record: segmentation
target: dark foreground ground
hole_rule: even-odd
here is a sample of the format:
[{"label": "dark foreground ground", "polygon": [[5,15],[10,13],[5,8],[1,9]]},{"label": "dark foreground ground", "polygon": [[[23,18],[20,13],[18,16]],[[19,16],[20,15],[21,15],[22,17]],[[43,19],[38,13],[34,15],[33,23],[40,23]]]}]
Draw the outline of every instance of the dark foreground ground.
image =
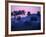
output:
[{"label": "dark foreground ground", "polygon": [[11,18],[11,31],[16,31],[29,30],[40,30],[40,16],[36,15],[37,14],[32,14],[32,15],[21,18],[19,16],[16,20],[15,16],[14,18]]}]

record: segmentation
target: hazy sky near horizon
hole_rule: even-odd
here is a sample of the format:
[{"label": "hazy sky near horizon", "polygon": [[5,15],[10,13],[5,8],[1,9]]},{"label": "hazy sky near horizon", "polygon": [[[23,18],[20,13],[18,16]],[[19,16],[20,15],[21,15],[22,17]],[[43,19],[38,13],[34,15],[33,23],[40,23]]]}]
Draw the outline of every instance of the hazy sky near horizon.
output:
[{"label": "hazy sky near horizon", "polygon": [[37,11],[41,11],[41,8],[40,7],[32,6],[19,6],[11,5],[11,12],[15,11],[24,10],[27,14],[28,10],[31,14],[37,13]]}]

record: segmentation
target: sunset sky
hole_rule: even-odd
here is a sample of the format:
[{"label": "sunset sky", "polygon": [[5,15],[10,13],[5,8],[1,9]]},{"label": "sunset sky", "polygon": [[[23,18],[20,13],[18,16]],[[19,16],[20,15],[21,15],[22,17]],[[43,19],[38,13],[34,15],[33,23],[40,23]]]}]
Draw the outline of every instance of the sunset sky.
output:
[{"label": "sunset sky", "polygon": [[37,11],[40,11],[42,9],[40,7],[32,6],[18,6],[12,5],[11,8],[11,12],[15,11],[24,10],[25,11],[25,15],[16,15],[19,16],[23,17],[27,16],[27,14],[28,10],[31,14],[37,14]]},{"label": "sunset sky", "polygon": [[18,6],[12,5],[11,8],[12,13],[14,11],[24,10],[26,13],[29,11],[32,13],[30,14],[38,13],[36,12],[41,10],[41,8],[40,7],[32,6]]}]

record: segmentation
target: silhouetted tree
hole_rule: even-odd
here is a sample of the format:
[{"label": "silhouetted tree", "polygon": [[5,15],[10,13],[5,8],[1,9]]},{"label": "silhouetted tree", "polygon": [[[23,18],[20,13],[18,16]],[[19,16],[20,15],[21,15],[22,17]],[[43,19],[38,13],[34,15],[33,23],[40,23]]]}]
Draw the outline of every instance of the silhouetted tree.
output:
[{"label": "silhouetted tree", "polygon": [[21,14],[21,10],[19,10],[18,14]]},{"label": "silhouetted tree", "polygon": [[38,10],[37,15],[40,16],[40,11],[39,12]]},{"label": "silhouetted tree", "polygon": [[23,10],[22,9],[22,14],[26,15],[25,14],[25,11]]},{"label": "silhouetted tree", "polygon": [[27,14],[29,17],[31,15],[29,11]]},{"label": "silhouetted tree", "polygon": [[18,15],[19,13],[19,11],[17,11],[16,10],[15,15]]},{"label": "silhouetted tree", "polygon": [[13,16],[13,12],[11,12],[11,16]]},{"label": "silhouetted tree", "polygon": [[14,11],[13,13],[14,17],[16,15],[16,11]]}]

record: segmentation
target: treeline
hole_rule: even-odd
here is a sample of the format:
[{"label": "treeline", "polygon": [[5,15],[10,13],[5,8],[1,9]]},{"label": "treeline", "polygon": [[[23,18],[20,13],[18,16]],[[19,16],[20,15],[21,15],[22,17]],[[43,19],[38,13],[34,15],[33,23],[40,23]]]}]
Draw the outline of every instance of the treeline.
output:
[{"label": "treeline", "polygon": [[[11,12],[11,16],[19,15],[23,14],[24,16],[26,12],[23,10],[18,10],[20,11],[15,11]],[[29,10],[27,13],[28,16],[32,14],[31,13]],[[36,15],[39,15],[40,17],[40,10],[39,12],[38,10]]]}]

